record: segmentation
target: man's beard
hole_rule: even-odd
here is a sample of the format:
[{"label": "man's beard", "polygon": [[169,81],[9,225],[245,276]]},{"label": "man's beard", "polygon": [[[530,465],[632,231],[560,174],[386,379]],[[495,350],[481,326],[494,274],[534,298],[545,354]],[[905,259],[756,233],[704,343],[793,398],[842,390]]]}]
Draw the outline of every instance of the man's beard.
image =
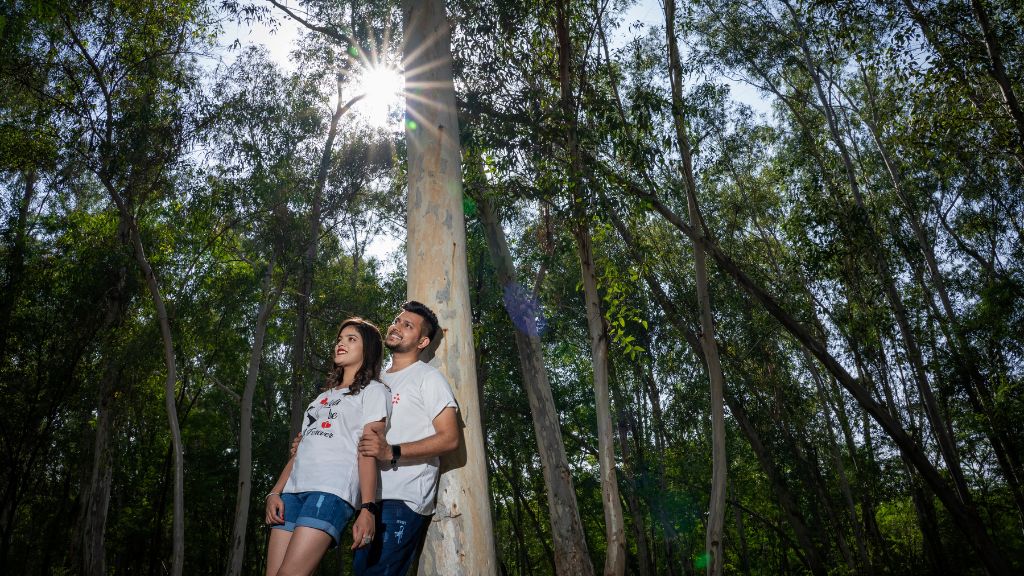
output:
[{"label": "man's beard", "polygon": [[411,344],[406,344],[404,347],[401,342],[394,344],[389,344],[385,339],[385,346],[390,352],[395,353],[406,353],[412,350],[414,346]]}]

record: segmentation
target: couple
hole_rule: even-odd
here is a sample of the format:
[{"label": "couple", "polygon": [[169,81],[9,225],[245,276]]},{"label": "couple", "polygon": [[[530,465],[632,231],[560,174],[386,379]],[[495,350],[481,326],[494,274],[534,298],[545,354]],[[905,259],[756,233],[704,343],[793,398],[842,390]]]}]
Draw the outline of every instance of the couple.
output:
[{"label": "couple", "polygon": [[[328,549],[339,544],[341,532],[353,516],[354,573],[361,575],[405,575],[427,530],[434,509],[439,471],[439,456],[459,447],[456,400],[445,378],[438,370],[418,360],[419,354],[436,336],[439,329],[436,315],[423,304],[409,300],[387,330],[384,344],[391,352],[392,362],[387,372],[381,374],[382,356],[381,335],[375,326],[357,317],[342,322],[334,349],[334,368],[317,398],[308,406],[299,444],[266,500],[266,523],[272,526],[268,550],[266,576],[311,575]],[[378,478],[382,499],[378,504]]]}]

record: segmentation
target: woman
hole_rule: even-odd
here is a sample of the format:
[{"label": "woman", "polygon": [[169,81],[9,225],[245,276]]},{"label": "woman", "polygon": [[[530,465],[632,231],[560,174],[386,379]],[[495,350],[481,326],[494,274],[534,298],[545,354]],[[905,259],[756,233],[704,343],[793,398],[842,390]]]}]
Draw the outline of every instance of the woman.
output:
[{"label": "woman", "polygon": [[354,549],[370,544],[374,537],[378,470],[374,457],[362,457],[357,454],[358,439],[365,432],[376,431],[383,436],[391,406],[389,390],[379,381],[382,360],[382,342],[380,333],[374,325],[360,318],[349,318],[342,323],[334,349],[334,368],[318,396],[306,410],[301,442],[295,455],[290,459],[266,501],[266,523],[272,527],[268,549],[266,576],[308,575],[313,573],[326,551],[340,542],[340,534],[352,516],[357,515],[352,528]]}]

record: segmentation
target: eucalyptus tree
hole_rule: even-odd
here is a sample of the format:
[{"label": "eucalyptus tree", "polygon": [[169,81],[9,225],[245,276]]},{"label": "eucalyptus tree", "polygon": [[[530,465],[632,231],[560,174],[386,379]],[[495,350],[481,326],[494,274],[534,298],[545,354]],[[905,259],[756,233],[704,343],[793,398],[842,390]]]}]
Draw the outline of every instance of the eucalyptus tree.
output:
[{"label": "eucalyptus tree", "polygon": [[578,80],[585,69],[586,51],[577,55],[572,28],[575,12],[565,1],[556,2],[554,25],[558,57],[559,107],[560,118],[565,126],[564,142],[560,143],[566,155],[569,168],[566,184],[573,222],[573,234],[578,250],[593,368],[593,382],[595,398],[602,494],[605,522],[606,550],[604,572],[605,576],[621,576],[625,571],[626,553],[625,531],[618,485],[610,403],[608,362],[609,337],[602,309],[602,299],[598,291],[590,224],[591,216],[587,208],[587,191],[584,187],[584,172],[579,130],[579,107],[575,95]]},{"label": "eucalyptus tree", "polygon": [[497,567],[475,365],[469,302],[459,129],[452,64],[450,27],[443,2],[434,0],[425,2],[408,1],[402,3],[403,63],[405,70],[407,101],[406,141],[408,148],[407,245],[409,297],[422,300],[436,311],[444,331],[436,351],[440,367],[452,387],[459,405],[463,425],[461,446],[454,456],[446,458],[448,470],[441,475],[436,514],[427,536],[419,569],[434,573],[467,574],[497,574]]},{"label": "eucalyptus tree", "polygon": [[[554,248],[554,220],[545,200],[539,202],[536,224],[525,224],[542,239],[539,252],[515,250],[509,244],[526,248],[533,246],[506,235],[505,226],[515,220],[515,205],[546,194],[535,181],[530,161],[547,144],[530,136],[539,130],[544,118],[537,101],[537,76],[545,64],[534,57],[545,38],[536,32],[538,13],[532,5],[461,3],[453,5],[457,26],[454,31],[454,49],[463,89],[459,95],[468,160],[467,192],[476,200],[474,205],[502,292],[505,314],[511,322],[522,380],[529,403],[532,424],[544,482],[556,574],[588,574],[593,572],[578,505],[576,490],[553,393],[546,348],[545,328],[540,298]],[[508,480],[509,488],[518,493],[518,481]],[[530,253],[542,256],[536,263]],[[506,66],[495,66],[494,62],[508,62]],[[494,440],[492,451],[500,449]],[[488,431],[489,437],[501,437]]]},{"label": "eucalyptus tree", "polygon": [[254,276],[262,276],[256,296],[257,312],[252,324],[252,341],[241,394],[234,393],[239,406],[237,493],[227,574],[238,574],[242,571],[249,523],[248,515],[251,502],[253,467],[253,404],[268,328],[291,268],[286,262],[300,259],[293,239],[297,237],[295,219],[289,208],[297,189],[301,188],[303,161],[299,154],[305,141],[318,134],[321,123],[317,114],[311,114],[314,92],[311,84],[300,77],[285,78],[268,59],[267,54],[251,49],[239,56],[215,88],[216,120],[211,127],[212,144],[217,151],[217,188],[223,196],[218,204],[238,210],[221,217],[231,223],[223,252],[246,263]]},{"label": "eucalyptus tree", "polygon": [[[545,363],[541,339],[543,318],[538,315],[536,296],[541,286],[526,288],[518,282],[515,265],[498,211],[497,203],[485,183],[486,175],[478,174],[476,183],[480,189],[470,191],[477,199],[476,203],[490,254],[504,298],[506,312],[511,319],[523,382],[529,400],[535,439],[542,464],[551,528],[554,561],[557,574],[586,574],[594,571],[591,566],[578,509],[576,495]],[[514,479],[508,479],[512,489],[516,490]]]},{"label": "eucalyptus tree", "polygon": [[[707,571],[708,575],[721,575],[724,563],[723,546],[723,532],[727,470],[723,397],[724,380],[717,346],[708,283],[706,255],[694,243],[695,277],[698,303],[701,309],[700,322],[701,329],[699,337],[711,387],[712,447],[712,480],[706,541],[708,557]],[[689,122],[683,95],[683,77],[676,31],[676,6],[674,0],[667,0],[664,4],[666,37],[669,57],[668,67],[671,90],[672,116],[687,202],[687,208],[691,225],[699,234],[707,234],[706,224],[702,220],[697,194],[697,180],[694,173],[694,138],[689,132]]]},{"label": "eucalyptus tree", "polygon": [[206,12],[203,5],[171,2],[154,9],[151,3],[63,7],[57,14],[63,29],[55,50],[72,90],[63,100],[62,120],[78,127],[80,145],[73,147],[117,208],[135,260],[149,290],[162,338],[166,372],[164,397],[174,459],[174,504],[171,573],[182,574],[184,558],[183,455],[175,395],[177,383],[176,363],[171,322],[161,278],[147,254],[142,228],[145,208],[175,190],[171,172],[187,146],[192,129],[186,110],[188,89],[195,83],[190,51],[202,46]]}]

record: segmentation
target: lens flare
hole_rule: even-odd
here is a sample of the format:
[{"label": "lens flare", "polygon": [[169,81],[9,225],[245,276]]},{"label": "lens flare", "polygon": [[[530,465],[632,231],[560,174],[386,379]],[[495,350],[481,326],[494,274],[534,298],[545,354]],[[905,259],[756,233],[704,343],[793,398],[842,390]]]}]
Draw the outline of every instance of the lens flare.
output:
[{"label": "lens flare", "polygon": [[382,65],[367,68],[361,75],[360,83],[364,96],[359,104],[367,121],[374,126],[383,127],[389,123],[392,110],[398,109],[401,105],[401,98],[404,82],[402,74],[396,69]]}]

